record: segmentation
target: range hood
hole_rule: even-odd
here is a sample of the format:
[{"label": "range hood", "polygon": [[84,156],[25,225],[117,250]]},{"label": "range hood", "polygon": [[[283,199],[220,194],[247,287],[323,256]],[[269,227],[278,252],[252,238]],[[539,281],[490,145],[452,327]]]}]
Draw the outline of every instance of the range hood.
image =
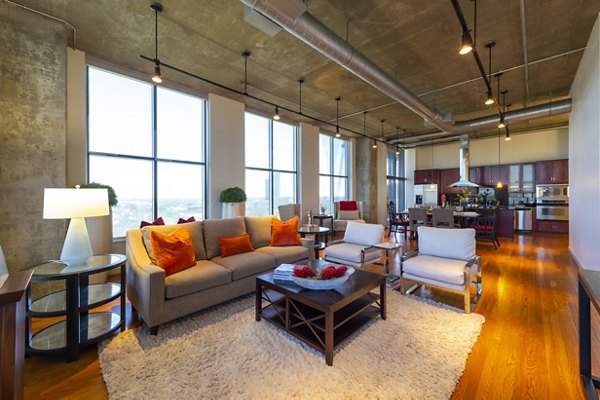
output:
[{"label": "range hood", "polygon": [[479,187],[479,185],[469,180],[469,140],[468,133],[464,133],[460,135],[459,166],[459,180],[449,185],[449,187],[454,187],[475,188]]}]

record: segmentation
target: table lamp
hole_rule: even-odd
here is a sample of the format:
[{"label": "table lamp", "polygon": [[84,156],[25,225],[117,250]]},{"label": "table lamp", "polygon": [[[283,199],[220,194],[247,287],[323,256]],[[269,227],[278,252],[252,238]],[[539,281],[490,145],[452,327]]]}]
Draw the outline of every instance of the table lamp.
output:
[{"label": "table lamp", "polygon": [[93,255],[85,220],[85,217],[109,215],[108,194],[107,189],[80,189],[78,185],[76,188],[46,188],[44,192],[44,198],[43,219],[60,219],[71,218],[60,256],[60,260],[69,266],[81,264]]}]

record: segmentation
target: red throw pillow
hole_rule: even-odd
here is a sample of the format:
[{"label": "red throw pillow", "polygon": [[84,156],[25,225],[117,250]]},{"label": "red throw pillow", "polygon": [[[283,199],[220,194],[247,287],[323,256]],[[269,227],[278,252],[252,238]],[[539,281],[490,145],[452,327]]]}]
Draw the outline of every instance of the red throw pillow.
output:
[{"label": "red throw pillow", "polygon": [[272,225],[271,246],[279,246],[298,245],[302,245],[298,231],[298,216],[295,217],[285,222],[273,217],[272,221]]},{"label": "red throw pillow", "polygon": [[146,226],[159,225],[165,225],[164,221],[162,217],[160,217],[158,218],[152,222],[142,221],[140,223],[140,229]]},{"label": "red throw pillow", "polygon": [[250,241],[250,236],[247,232],[246,234],[240,236],[232,237],[218,237],[218,241],[221,252],[221,257],[226,257],[238,254],[255,251]]},{"label": "red throw pillow", "polygon": [[156,231],[151,231],[151,238],[152,246],[156,259],[156,264],[161,268],[165,270],[165,275],[168,276],[174,273],[192,266],[196,263],[194,250],[190,234],[187,228],[181,228],[167,235]]},{"label": "red throw pillow", "polygon": [[179,218],[177,224],[182,224],[187,223],[194,222],[196,221],[193,215],[187,219]]},{"label": "red throw pillow", "polygon": [[357,201],[340,201],[339,205],[339,209],[342,211],[353,211],[358,210],[358,206]]}]

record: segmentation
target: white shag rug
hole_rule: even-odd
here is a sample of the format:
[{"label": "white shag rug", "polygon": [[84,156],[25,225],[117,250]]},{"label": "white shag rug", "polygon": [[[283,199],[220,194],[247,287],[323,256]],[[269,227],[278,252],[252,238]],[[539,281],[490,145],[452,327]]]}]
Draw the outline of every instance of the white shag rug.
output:
[{"label": "white shag rug", "polygon": [[245,297],[161,326],[157,336],[151,336],[147,328],[128,330],[99,345],[99,358],[110,399],[412,399],[444,399],[450,397],[464,369],[467,357],[476,341],[484,321],[481,315],[464,313],[438,304],[434,305],[402,295],[395,291],[387,291],[387,320],[376,319],[347,339],[335,352],[332,367],[326,365],[324,356],[264,320],[256,323],[254,313],[254,297]]}]

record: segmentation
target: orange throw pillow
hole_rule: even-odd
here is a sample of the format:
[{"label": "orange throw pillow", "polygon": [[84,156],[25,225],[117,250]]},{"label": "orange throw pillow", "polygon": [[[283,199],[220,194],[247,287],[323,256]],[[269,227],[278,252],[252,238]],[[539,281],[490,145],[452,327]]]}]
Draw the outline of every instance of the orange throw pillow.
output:
[{"label": "orange throw pillow", "polygon": [[272,227],[271,246],[302,245],[298,231],[298,216],[295,217],[285,222],[282,221],[274,217],[272,220]]},{"label": "orange throw pillow", "polygon": [[165,275],[168,276],[182,270],[192,266],[196,264],[194,249],[190,234],[187,228],[181,228],[167,235],[156,231],[151,231],[151,241],[153,250],[156,257],[156,262],[159,267],[165,270]]},{"label": "orange throw pillow", "polygon": [[255,251],[250,241],[250,236],[247,232],[246,234],[240,236],[232,237],[219,237],[218,241],[221,252],[221,257],[226,257],[238,254]]}]

